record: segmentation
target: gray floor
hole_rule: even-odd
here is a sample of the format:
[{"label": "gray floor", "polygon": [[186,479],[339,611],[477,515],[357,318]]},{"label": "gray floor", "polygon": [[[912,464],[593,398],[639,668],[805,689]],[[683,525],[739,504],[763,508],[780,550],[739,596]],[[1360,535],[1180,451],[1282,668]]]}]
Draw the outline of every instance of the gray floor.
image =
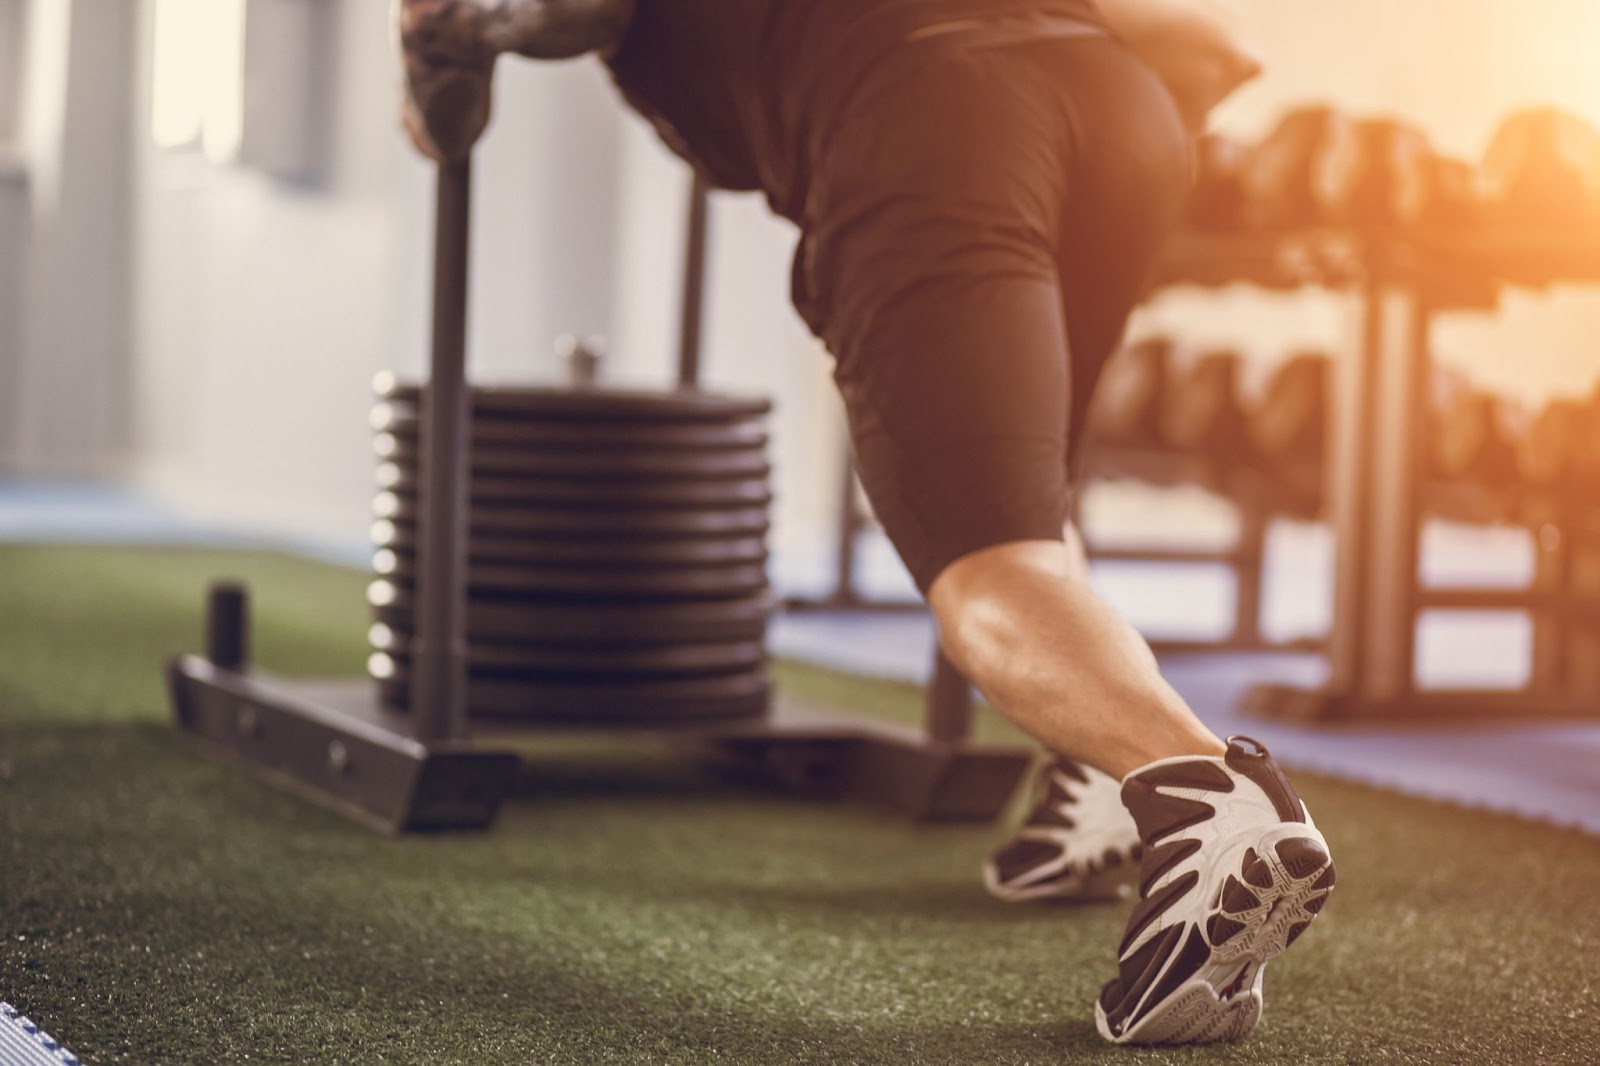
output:
[{"label": "gray floor", "polygon": [[[1471,806],[1508,811],[1600,834],[1600,716],[1594,723],[1432,726],[1407,728],[1372,726],[1309,727],[1244,718],[1237,710],[1240,695],[1253,683],[1266,680],[1316,681],[1321,664],[1312,656],[1230,654],[1173,658],[1165,664],[1171,680],[1219,734],[1243,732],[1268,745],[1287,764]],[[359,566],[369,553],[363,544],[266,540],[197,523],[136,493],[114,487],[0,481],[0,541],[152,543],[268,547]],[[918,681],[926,676],[933,650],[933,632],[926,614],[806,611],[778,617],[770,640],[776,655],[872,676]],[[1229,593],[1217,572],[1121,565],[1096,570],[1103,592],[1138,623],[1169,635],[1196,636],[1218,631],[1227,614]],[[1437,619],[1421,633],[1424,682],[1515,684],[1524,668],[1527,626],[1517,618]],[[1327,551],[1320,530],[1288,529],[1273,542],[1267,613],[1268,629],[1282,635],[1313,630],[1327,618]],[[1515,583],[1525,572],[1525,559],[1513,537],[1431,531],[1432,577],[1443,583],[1466,576]],[[861,587],[883,596],[904,596],[910,586],[884,546],[866,545]],[[815,558],[779,559],[775,579],[790,592],[815,590],[828,570],[827,545],[819,545]]]}]

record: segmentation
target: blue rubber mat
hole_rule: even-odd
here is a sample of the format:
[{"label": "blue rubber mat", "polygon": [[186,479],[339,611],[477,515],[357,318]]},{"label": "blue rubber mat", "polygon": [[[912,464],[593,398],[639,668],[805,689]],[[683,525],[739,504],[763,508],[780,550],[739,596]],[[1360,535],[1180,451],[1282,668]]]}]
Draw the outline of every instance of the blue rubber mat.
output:
[{"label": "blue rubber mat", "polygon": [[[1246,717],[1235,708],[1249,686],[1266,680],[1315,685],[1324,670],[1314,655],[1228,654],[1172,656],[1163,663],[1166,676],[1213,730],[1223,736],[1240,732],[1264,742],[1284,764],[1456,804],[1502,811],[1600,834],[1600,722],[1496,725],[1472,723],[1403,728],[1379,725],[1308,726]],[[927,615],[854,612],[803,612],[777,619],[770,642],[777,656],[889,679],[920,682],[928,676],[934,648],[934,630]]]}]

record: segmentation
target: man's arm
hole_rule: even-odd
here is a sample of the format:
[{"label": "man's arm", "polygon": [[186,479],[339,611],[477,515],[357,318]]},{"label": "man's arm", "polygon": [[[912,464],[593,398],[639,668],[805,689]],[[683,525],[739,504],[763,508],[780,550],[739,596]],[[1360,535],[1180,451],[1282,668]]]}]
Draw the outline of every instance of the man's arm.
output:
[{"label": "man's arm", "polygon": [[1113,31],[1164,81],[1176,100],[1186,123],[1196,132],[1201,131],[1211,110],[1241,85],[1261,73],[1261,62],[1255,51],[1244,43],[1231,13],[1217,0],[1097,0],[1098,6]]},{"label": "man's arm", "polygon": [[621,36],[632,16],[634,0],[397,0],[396,13],[406,81],[404,124],[417,148],[440,162],[464,161],[489,121],[493,70],[496,57],[505,51],[542,59],[566,58],[613,45]]}]

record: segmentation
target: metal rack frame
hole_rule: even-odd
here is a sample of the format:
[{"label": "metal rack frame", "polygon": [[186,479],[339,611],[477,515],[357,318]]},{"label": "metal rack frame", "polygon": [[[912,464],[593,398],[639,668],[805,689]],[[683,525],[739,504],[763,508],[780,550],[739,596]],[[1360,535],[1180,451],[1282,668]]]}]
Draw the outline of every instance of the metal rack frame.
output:
[{"label": "metal rack frame", "polygon": [[[1260,685],[1245,697],[1248,711],[1269,716],[1316,720],[1490,717],[1590,717],[1600,714],[1600,549],[1591,515],[1558,499],[1541,542],[1536,582],[1529,589],[1425,587],[1418,568],[1427,494],[1425,459],[1432,327],[1442,313],[1493,310],[1505,289],[1600,281],[1600,240],[1595,235],[1506,231],[1474,234],[1317,232],[1191,238],[1169,264],[1168,281],[1207,284],[1243,282],[1280,290],[1312,284],[1354,291],[1361,300],[1362,328],[1358,350],[1339,364],[1327,454],[1330,520],[1335,536],[1333,624],[1328,643],[1329,680],[1315,690],[1282,685]],[[1416,631],[1421,614],[1430,609],[1526,611],[1538,622],[1530,683],[1518,690],[1426,690],[1417,684]]]}]

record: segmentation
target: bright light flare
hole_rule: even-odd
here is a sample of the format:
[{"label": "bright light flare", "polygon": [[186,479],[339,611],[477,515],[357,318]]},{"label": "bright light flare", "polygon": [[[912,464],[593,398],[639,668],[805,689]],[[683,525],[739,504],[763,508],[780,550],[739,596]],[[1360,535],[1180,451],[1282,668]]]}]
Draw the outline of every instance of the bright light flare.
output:
[{"label": "bright light flare", "polygon": [[213,162],[228,162],[237,158],[243,135],[245,0],[156,0],[155,13],[151,124],[151,136],[158,147],[169,149],[197,147]]}]

